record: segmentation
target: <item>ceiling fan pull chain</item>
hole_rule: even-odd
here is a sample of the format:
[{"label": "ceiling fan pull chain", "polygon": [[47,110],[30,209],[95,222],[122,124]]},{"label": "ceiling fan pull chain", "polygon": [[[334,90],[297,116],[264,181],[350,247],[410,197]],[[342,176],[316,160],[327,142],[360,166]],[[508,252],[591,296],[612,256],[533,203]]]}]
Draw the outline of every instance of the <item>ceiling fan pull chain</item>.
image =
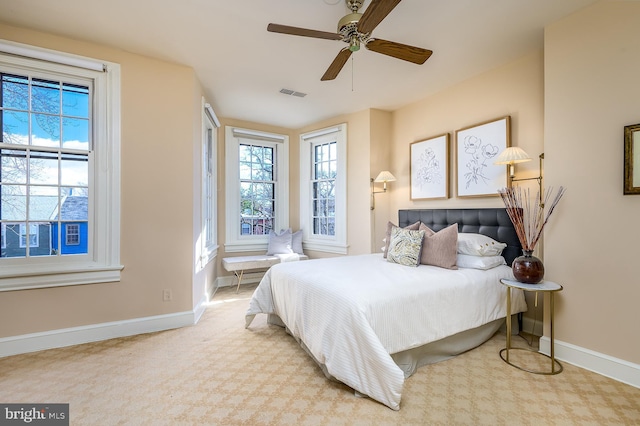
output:
[{"label": "ceiling fan pull chain", "polygon": [[352,88],[352,92],[356,91],[354,89],[354,57],[352,54],[351,58],[352,66],[352,74],[351,78]]}]

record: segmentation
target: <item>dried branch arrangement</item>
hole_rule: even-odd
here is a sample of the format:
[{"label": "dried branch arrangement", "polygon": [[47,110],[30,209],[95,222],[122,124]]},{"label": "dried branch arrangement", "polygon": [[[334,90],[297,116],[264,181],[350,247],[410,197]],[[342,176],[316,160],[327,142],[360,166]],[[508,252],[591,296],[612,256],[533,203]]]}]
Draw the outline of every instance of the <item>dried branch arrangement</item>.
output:
[{"label": "dried branch arrangement", "polygon": [[[541,204],[539,192],[535,198],[531,197],[529,189],[523,190],[519,187],[505,188],[498,191],[506,207],[508,215],[514,226],[523,250],[528,251],[533,251],[542,234],[544,228],[559,201],[565,192],[565,188],[560,186],[556,194],[549,204],[549,200],[552,198],[553,188],[551,188],[547,191]],[[545,206],[548,208],[545,216]]]}]

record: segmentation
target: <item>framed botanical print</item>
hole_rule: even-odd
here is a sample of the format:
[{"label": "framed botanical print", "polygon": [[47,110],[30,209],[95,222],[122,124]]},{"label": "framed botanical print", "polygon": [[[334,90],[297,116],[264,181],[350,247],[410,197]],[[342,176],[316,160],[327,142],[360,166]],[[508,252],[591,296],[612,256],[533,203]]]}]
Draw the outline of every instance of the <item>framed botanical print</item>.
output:
[{"label": "framed botanical print", "polygon": [[473,197],[498,196],[498,189],[508,186],[506,166],[494,164],[495,158],[506,148],[510,146],[510,116],[477,124],[456,131],[456,153],[457,197]]},{"label": "framed botanical print", "polygon": [[445,199],[449,197],[449,133],[437,136],[421,141],[411,143],[410,148],[410,196],[411,200],[435,199]]}]

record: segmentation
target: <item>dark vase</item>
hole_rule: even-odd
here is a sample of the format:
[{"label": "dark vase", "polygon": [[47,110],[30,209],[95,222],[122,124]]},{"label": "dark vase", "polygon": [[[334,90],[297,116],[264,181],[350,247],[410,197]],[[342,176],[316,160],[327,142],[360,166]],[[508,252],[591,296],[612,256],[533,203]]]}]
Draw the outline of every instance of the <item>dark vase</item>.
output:
[{"label": "dark vase", "polygon": [[512,264],[512,271],[517,281],[530,284],[536,284],[543,280],[544,272],[544,266],[542,261],[538,258],[532,255],[532,251],[523,250],[523,255],[516,258]]}]

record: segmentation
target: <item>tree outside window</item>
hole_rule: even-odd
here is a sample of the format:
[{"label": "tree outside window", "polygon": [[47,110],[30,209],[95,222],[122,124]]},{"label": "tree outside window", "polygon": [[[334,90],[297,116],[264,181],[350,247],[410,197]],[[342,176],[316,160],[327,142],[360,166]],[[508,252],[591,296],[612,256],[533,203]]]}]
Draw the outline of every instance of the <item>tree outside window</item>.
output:
[{"label": "tree outside window", "polygon": [[[56,250],[63,238],[62,232],[51,232],[52,228],[59,230],[65,218],[60,214],[62,206],[80,205],[66,202],[69,197],[89,197],[89,155],[91,148],[90,122],[91,112],[91,92],[89,84],[73,84],[62,80],[37,78],[29,74],[0,73],[1,88],[0,101],[2,132],[0,144],[0,222],[6,224],[18,222],[21,226],[5,226],[6,232],[14,232],[19,229],[19,247],[27,249],[22,251],[6,249],[2,253],[1,257],[53,256],[63,254],[60,250]],[[66,215],[88,220],[85,202],[83,211],[67,210]],[[46,235],[47,247],[39,245]],[[8,236],[7,245],[16,240]]]}]

